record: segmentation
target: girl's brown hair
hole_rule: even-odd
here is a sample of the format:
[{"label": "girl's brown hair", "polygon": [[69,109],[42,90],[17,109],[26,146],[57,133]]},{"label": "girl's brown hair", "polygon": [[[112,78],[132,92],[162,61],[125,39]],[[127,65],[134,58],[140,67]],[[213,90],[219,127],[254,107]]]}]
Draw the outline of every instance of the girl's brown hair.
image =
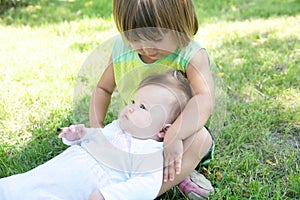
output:
[{"label": "girl's brown hair", "polygon": [[[142,31],[140,30],[136,32],[134,31],[138,29],[151,28],[157,28],[160,30],[153,32],[153,39],[157,37],[157,33],[163,34],[167,30],[171,30],[177,33],[175,35],[177,40],[180,47],[186,46],[193,36],[197,33],[198,29],[198,22],[194,7],[192,0],[113,0],[113,13],[115,22],[118,29],[121,33],[125,33],[125,37],[131,42],[133,36],[138,37],[141,32],[146,39],[151,39],[151,33],[153,29],[151,29],[149,34],[149,30]],[[147,31],[148,33],[145,37],[144,35]]]}]

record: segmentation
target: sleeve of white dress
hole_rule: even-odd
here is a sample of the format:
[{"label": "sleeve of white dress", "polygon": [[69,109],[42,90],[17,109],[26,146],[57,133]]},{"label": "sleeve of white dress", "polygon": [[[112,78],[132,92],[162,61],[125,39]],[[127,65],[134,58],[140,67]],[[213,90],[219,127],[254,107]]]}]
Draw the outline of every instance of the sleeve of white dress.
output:
[{"label": "sleeve of white dress", "polygon": [[63,143],[69,146],[74,145],[78,145],[82,142],[81,141],[80,139],[74,141],[70,141],[65,138],[62,138]]},{"label": "sleeve of white dress", "polygon": [[163,173],[160,169],[159,171],[150,173],[141,174],[130,179],[128,181],[114,184],[112,184],[104,188],[100,189],[101,192],[105,199],[110,200],[124,199],[128,199],[132,200],[134,199],[138,200],[142,199],[146,200],[155,199],[157,196],[161,187],[162,183],[162,177]]}]

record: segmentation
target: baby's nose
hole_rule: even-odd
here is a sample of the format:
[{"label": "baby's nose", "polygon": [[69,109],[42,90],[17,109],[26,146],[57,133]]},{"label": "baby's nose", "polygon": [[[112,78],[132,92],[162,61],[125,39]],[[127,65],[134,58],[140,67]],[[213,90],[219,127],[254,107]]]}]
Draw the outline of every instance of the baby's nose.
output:
[{"label": "baby's nose", "polygon": [[132,107],[131,107],[128,109],[129,113],[133,113],[134,112],[134,108]]}]

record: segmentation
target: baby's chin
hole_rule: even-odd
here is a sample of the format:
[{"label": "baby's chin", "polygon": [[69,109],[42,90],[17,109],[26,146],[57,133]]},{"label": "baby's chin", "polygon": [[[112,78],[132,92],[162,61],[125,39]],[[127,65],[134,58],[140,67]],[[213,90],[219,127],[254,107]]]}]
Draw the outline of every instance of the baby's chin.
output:
[{"label": "baby's chin", "polygon": [[128,120],[122,119],[124,120],[120,119],[119,123],[121,130],[127,132],[127,133],[132,135],[133,134],[136,132],[133,128],[135,126],[133,125],[131,123],[130,124]]},{"label": "baby's chin", "polygon": [[[122,123],[120,120],[120,126],[121,130],[122,130],[129,134],[133,137],[139,139],[147,139],[155,137],[153,136],[155,135],[148,134],[147,135],[145,129],[136,127],[132,126],[134,125],[130,125],[127,123]],[[143,133],[143,135],[140,134]]]}]

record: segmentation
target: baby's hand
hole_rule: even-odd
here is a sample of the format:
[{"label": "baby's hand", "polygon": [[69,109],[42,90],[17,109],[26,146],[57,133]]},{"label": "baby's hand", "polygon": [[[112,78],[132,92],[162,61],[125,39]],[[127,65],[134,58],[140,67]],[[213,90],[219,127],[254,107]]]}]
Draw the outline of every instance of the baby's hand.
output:
[{"label": "baby's hand", "polygon": [[95,190],[90,196],[88,200],[105,200],[105,199],[102,194],[99,190]]},{"label": "baby's hand", "polygon": [[86,130],[84,126],[84,124],[80,124],[78,125],[72,125],[69,127],[67,127],[63,128],[62,133],[60,133],[58,137],[60,138],[64,138],[68,140],[69,141],[73,141],[77,140],[81,138],[86,134]]},{"label": "baby's hand", "polygon": [[183,149],[183,144],[182,140],[176,139],[172,141],[167,143],[168,142],[164,141],[164,166],[163,181],[165,182],[169,181],[173,181],[175,177],[175,174],[179,174],[181,173]]}]

